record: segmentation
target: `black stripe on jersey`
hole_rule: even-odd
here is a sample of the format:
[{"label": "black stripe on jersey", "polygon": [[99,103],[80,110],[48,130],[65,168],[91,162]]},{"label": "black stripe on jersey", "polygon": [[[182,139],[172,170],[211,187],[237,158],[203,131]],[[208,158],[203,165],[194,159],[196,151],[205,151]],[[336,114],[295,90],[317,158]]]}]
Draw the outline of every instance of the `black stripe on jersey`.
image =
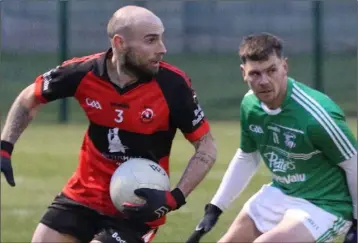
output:
[{"label": "black stripe on jersey", "polygon": [[175,128],[179,128],[184,134],[189,134],[199,128],[204,121],[204,114],[202,110],[199,105],[198,100],[194,91],[191,87],[191,83],[188,77],[184,76],[186,75],[179,70],[178,70],[173,66],[164,64],[157,76],[156,79],[160,87],[168,105],[170,112],[170,120],[171,126]]},{"label": "black stripe on jersey", "polygon": [[173,117],[173,113],[177,113],[180,112],[176,110],[177,105],[176,104],[176,98],[181,94],[177,94],[178,90],[181,90],[180,86],[186,85],[183,77],[180,75],[172,71],[162,67],[156,78],[157,82],[161,89],[164,97],[168,105],[170,112],[170,121],[171,127],[176,128],[178,127],[175,121],[175,114]]},{"label": "black stripe on jersey", "polygon": [[81,81],[85,76],[92,69],[94,62],[91,60],[84,62],[71,62],[66,65],[57,67],[42,75],[43,77],[42,88],[41,86],[42,95],[47,101],[51,101],[67,97],[71,97],[75,95],[77,89]]},{"label": "black stripe on jersey", "polygon": [[88,135],[97,150],[108,158],[114,160],[123,160],[120,158],[139,157],[146,158],[157,162],[162,158],[169,155],[172,144],[172,141],[175,135],[175,130],[163,131],[157,132],[150,135],[130,132],[116,128],[102,126],[91,122],[88,131]]}]

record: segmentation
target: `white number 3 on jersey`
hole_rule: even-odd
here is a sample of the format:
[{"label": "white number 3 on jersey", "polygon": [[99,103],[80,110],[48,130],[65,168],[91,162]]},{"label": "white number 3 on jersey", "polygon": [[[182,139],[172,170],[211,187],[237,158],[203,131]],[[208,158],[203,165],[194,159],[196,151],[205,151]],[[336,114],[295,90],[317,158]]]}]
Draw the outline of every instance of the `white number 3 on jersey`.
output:
[{"label": "white number 3 on jersey", "polygon": [[121,123],[123,120],[123,110],[119,109],[115,109],[115,112],[117,112],[117,117],[113,120],[117,123]]}]

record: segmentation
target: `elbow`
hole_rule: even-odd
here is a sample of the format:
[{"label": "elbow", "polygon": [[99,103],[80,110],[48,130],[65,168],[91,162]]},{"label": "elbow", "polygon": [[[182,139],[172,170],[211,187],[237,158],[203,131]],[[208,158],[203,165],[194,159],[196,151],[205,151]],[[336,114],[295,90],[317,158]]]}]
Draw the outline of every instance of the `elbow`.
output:
[{"label": "elbow", "polygon": [[213,142],[212,146],[210,152],[211,150],[211,155],[213,160],[212,163],[212,165],[216,162],[217,158],[217,148],[215,142]]},{"label": "elbow", "polygon": [[194,146],[196,151],[196,155],[198,155],[201,159],[201,161],[205,161],[205,164],[210,168],[213,166],[216,161],[217,157],[217,151],[215,142],[210,132],[208,132],[208,133],[204,135],[198,140],[192,143]]},{"label": "elbow", "polygon": [[204,146],[201,146],[198,148],[198,152],[205,154],[208,159],[207,160],[209,167],[212,167],[215,163],[217,159],[217,149],[216,145],[214,141],[212,141],[208,143]]},{"label": "elbow", "polygon": [[21,104],[22,105],[30,110],[35,113],[36,113],[41,103],[40,102],[37,98],[35,94],[35,84],[31,84],[22,91],[18,97],[19,101]]}]

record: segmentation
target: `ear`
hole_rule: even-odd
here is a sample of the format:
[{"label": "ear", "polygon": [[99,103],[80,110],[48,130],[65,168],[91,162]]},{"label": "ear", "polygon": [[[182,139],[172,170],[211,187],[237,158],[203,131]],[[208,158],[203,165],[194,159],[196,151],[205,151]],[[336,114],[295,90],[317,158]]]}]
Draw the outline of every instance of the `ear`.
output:
[{"label": "ear", "polygon": [[246,74],[244,66],[244,64],[242,64],[241,63],[240,68],[244,82],[246,82],[245,79]]},{"label": "ear", "polygon": [[114,48],[119,51],[123,51],[125,48],[125,44],[124,37],[120,35],[116,34],[112,39],[112,43],[113,47]]},{"label": "ear", "polygon": [[286,60],[288,60],[286,56],[285,59],[284,57],[282,61],[283,63],[283,67],[286,72],[287,75],[288,71],[288,61]]}]

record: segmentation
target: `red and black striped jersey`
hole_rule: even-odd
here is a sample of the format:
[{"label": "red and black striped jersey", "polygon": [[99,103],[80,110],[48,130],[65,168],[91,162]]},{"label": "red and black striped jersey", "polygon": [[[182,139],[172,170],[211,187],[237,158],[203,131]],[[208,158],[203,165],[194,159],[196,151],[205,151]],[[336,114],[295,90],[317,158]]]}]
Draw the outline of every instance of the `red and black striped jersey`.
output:
[{"label": "red and black striped jersey", "polygon": [[[178,128],[190,142],[198,139],[209,131],[209,125],[199,104],[189,78],[183,71],[165,62],[161,62],[159,72],[153,77],[141,80],[122,89],[110,82],[107,71],[106,61],[112,53],[111,49],[105,52],[84,57],[71,59],[60,66],[36,78],[35,85],[36,97],[43,103],[49,102],[66,97],[74,97],[83,109],[89,120],[89,125],[84,137],[80,153],[78,167],[63,189],[64,194],[85,205],[105,214],[113,215],[118,213],[110,200],[109,191],[110,178],[115,169],[122,163],[131,158],[141,157],[150,159],[157,162],[169,173],[169,158],[173,140]],[[155,226],[164,223],[164,219],[152,223]]]}]

